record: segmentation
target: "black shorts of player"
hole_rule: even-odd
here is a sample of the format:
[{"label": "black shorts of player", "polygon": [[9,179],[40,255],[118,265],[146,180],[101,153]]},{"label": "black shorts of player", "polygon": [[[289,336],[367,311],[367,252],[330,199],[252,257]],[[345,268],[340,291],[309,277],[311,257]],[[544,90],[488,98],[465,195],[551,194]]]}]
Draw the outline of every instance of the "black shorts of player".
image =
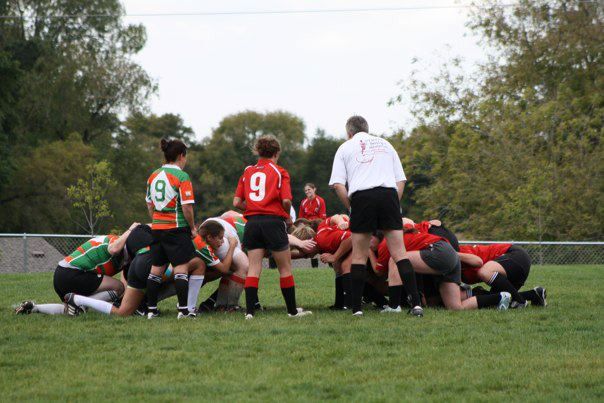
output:
[{"label": "black shorts of player", "polygon": [[429,229],[428,232],[433,235],[439,236],[449,241],[450,244],[456,252],[459,252],[459,244],[458,239],[455,234],[443,225],[437,226],[432,225]]},{"label": "black shorts of player", "polygon": [[152,262],[154,266],[162,266],[170,263],[174,266],[178,266],[189,262],[195,255],[195,249],[190,234],[190,228],[182,228],[167,230],[152,230],[153,242],[151,248]]},{"label": "black shorts of player", "polygon": [[283,217],[271,215],[255,215],[246,217],[248,220],[245,226],[243,240],[243,245],[247,250],[260,249],[264,249],[276,252],[283,251],[289,248],[289,242],[287,234],[285,220]]},{"label": "black shorts of player", "polygon": [[54,274],[53,283],[55,291],[61,300],[68,293],[75,293],[80,295],[87,296],[94,294],[99,287],[103,279],[103,275],[97,273],[93,271],[86,271],[58,266],[56,267]]},{"label": "black shorts of player", "polygon": [[381,187],[358,191],[352,194],[351,201],[350,230],[354,233],[370,233],[379,230],[401,230],[402,226],[400,204],[396,189]]},{"label": "black shorts of player", "polygon": [[510,282],[516,289],[520,289],[524,284],[529,275],[531,263],[530,257],[526,251],[520,247],[515,245],[512,245],[505,254],[504,254],[493,260],[498,263],[504,268],[507,277]]},{"label": "black shorts of player", "polygon": [[427,265],[441,274],[437,278],[437,279],[444,282],[461,283],[461,266],[459,256],[448,242],[442,240],[432,244],[427,248],[420,251],[420,256]]},{"label": "black shorts of player", "polygon": [[150,253],[142,253],[136,255],[132,261],[129,268],[127,280],[128,287],[133,288],[139,290],[145,290],[148,277],[151,269],[152,263],[152,257]]},{"label": "black shorts of player", "polygon": [[132,230],[126,241],[126,249],[129,256],[133,258],[140,249],[150,246],[153,242],[153,238],[151,229],[148,225],[144,224],[140,224]]}]

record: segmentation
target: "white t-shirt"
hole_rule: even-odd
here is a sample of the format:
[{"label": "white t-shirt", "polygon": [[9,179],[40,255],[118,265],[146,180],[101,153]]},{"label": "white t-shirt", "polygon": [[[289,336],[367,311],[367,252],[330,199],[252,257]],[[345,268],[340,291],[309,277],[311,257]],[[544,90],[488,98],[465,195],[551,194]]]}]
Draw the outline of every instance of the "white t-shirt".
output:
[{"label": "white t-shirt", "polygon": [[332,172],[329,183],[330,187],[337,183],[348,185],[348,196],[358,191],[379,187],[393,188],[397,189],[396,183],[406,179],[398,154],[387,140],[360,131],[340,146],[337,151],[334,158]]}]

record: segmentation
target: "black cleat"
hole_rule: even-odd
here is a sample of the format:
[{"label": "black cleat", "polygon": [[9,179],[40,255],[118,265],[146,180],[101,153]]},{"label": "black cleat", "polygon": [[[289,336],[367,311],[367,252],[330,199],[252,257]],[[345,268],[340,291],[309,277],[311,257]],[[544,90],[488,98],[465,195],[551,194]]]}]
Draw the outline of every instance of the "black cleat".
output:
[{"label": "black cleat", "polygon": [[411,315],[417,317],[423,317],[423,308],[420,306],[415,306],[408,311],[409,315]]},{"label": "black cleat", "polygon": [[538,306],[546,307],[547,305],[547,299],[546,290],[544,287],[538,286],[534,288],[534,290],[538,297],[538,302],[534,302],[531,304]]},{"label": "black cleat", "polygon": [[20,315],[22,315],[31,314],[33,309],[35,305],[33,301],[23,301],[19,306],[15,308],[15,314]]},{"label": "black cleat", "polygon": [[79,314],[84,312],[83,309],[74,302],[74,298],[75,294],[73,293],[69,293],[64,296],[64,301],[67,306],[67,310],[66,311],[67,315],[72,316],[78,316]]}]

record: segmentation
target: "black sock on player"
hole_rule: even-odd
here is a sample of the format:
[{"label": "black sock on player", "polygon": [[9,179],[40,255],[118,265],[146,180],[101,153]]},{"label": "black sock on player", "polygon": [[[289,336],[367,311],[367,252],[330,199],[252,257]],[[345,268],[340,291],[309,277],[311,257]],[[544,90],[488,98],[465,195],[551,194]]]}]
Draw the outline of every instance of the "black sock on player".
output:
[{"label": "black sock on player", "polygon": [[478,295],[475,297],[477,301],[478,309],[493,307],[498,305],[502,296],[498,293],[496,294],[492,294]]},{"label": "black sock on player", "polygon": [[352,305],[352,276],[350,272],[345,274],[341,275],[342,281],[342,288],[343,306],[350,309]]},{"label": "black sock on player", "polygon": [[335,278],[335,299],[333,307],[336,309],[340,309],[343,308],[344,304],[344,300],[343,281],[343,276],[339,275],[338,274]]},{"label": "black sock on player", "polygon": [[525,298],[520,295],[518,291],[505,276],[497,272],[495,272],[488,283],[491,287],[492,291],[499,293],[500,292],[507,292],[511,294],[512,300],[516,301],[519,303],[523,304],[526,302]]},{"label": "black sock on player", "polygon": [[150,273],[147,279],[146,286],[146,290],[147,306],[149,311],[156,312],[157,308],[158,296],[161,285],[162,277]]},{"label": "black sock on player", "polygon": [[389,304],[388,304],[390,308],[395,309],[400,306],[401,297],[402,293],[403,286],[401,285],[397,285],[395,286],[390,286],[388,287],[389,299]]},{"label": "black sock on player", "polygon": [[408,296],[409,296],[411,307],[421,306],[421,301],[417,287],[416,278],[415,273],[409,260],[405,258],[400,260],[396,264],[399,274],[403,282],[403,285]]},{"label": "black sock on player", "polygon": [[350,276],[351,276],[351,308],[353,313],[358,312],[362,310],[362,300],[363,290],[365,282],[366,272],[366,265],[362,264],[352,264]]},{"label": "black sock on player", "polygon": [[178,301],[178,311],[184,314],[189,314],[188,307],[188,290],[189,286],[188,281],[188,274],[179,273],[174,276],[174,283]]}]

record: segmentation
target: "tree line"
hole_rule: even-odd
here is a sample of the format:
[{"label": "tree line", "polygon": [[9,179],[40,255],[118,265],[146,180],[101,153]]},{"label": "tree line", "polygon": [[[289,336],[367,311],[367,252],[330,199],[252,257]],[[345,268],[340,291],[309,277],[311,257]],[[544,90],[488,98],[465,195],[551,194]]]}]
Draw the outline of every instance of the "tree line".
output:
[{"label": "tree line", "polygon": [[[199,140],[178,114],[153,115],[146,111],[147,102],[158,86],[132,58],[146,45],[145,26],[123,23],[123,7],[115,0],[0,0],[0,14],[21,17],[0,20],[0,232],[46,232],[63,233],[106,232],[125,228],[132,221],[146,221],[145,180],[162,161],[158,140],[165,136],[182,139],[191,146],[187,169],[195,187],[198,221],[229,209],[237,180],[244,167],[256,161],[250,150],[256,136],[271,132],[281,140],[284,150],[280,163],[291,172],[295,206],[302,200],[304,183],[314,182],[327,203],[329,213],[341,212],[341,205],[327,187],[334,153],[344,139],[319,130],[310,137],[302,119],[289,111],[244,111],[225,117],[209,136]],[[414,219],[440,218],[465,237],[489,239],[602,240],[604,224],[602,126],[604,116],[603,9],[598,2],[525,0],[513,7],[502,8],[495,1],[475,4],[467,29],[479,35],[491,57],[473,73],[465,72],[457,59],[445,61],[441,73],[428,80],[411,76],[401,88],[401,96],[390,101],[411,103],[418,125],[387,136],[399,153],[408,178],[403,204],[404,213]],[[77,15],[74,19],[49,19],[52,14]],[[115,17],[93,18],[85,15],[111,15]]]}]

